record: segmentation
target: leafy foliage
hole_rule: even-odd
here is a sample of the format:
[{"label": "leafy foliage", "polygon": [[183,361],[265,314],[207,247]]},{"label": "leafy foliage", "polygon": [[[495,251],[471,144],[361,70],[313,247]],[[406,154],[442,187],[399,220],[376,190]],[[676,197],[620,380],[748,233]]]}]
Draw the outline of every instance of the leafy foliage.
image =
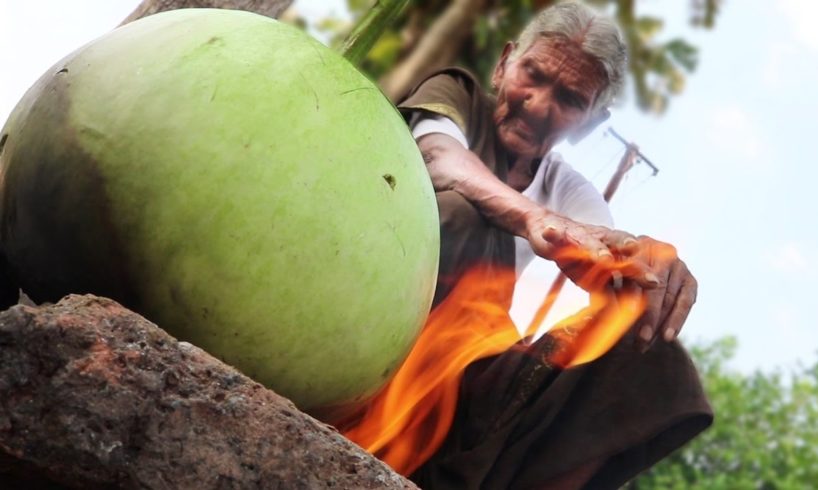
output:
[{"label": "leafy foliage", "polygon": [[709,490],[760,489],[796,489],[813,488],[818,480],[818,362],[810,367],[802,367],[786,375],[779,371],[770,373],[758,371],[749,375],[731,371],[725,364],[734,354],[736,347],[735,338],[727,338],[709,345],[695,347],[691,351],[716,414],[716,421],[712,427],[686,447],[675,453],[629,484],[629,489],[705,489]]},{"label": "leafy foliage", "polygon": [[[665,25],[661,19],[637,15],[635,0],[584,0],[588,3],[616,17],[621,25],[629,47],[631,79],[637,105],[647,112],[661,113],[667,108],[670,98],[684,90],[686,74],[694,71],[697,63],[698,49],[679,37],[664,42],[658,39]],[[494,65],[507,41],[514,39],[519,32],[538,11],[552,4],[555,0],[487,0],[482,2],[481,12],[477,17],[466,40],[458,49],[458,56],[452,62],[470,69],[487,82]],[[396,21],[378,41],[362,65],[362,69],[374,80],[386,75],[413,50],[424,33],[437,21],[452,2],[444,0],[414,0]],[[693,0],[689,8],[691,25],[707,28],[713,27],[722,0]],[[349,29],[348,25],[329,20],[317,26],[333,36],[334,42],[339,43]],[[373,0],[348,0],[348,7],[354,20],[360,18],[372,4]]]}]

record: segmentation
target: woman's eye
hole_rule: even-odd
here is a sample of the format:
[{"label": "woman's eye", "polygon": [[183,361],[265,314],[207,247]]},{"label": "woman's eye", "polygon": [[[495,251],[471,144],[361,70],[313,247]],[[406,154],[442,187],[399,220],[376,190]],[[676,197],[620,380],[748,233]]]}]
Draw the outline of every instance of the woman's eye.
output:
[{"label": "woman's eye", "polygon": [[584,105],[581,99],[575,95],[568,93],[563,92],[560,97],[563,102],[570,107],[580,109],[584,109]]},{"label": "woman's eye", "polygon": [[526,66],[525,68],[525,72],[530,79],[534,80],[538,80],[541,78],[539,72],[534,68],[530,66]]}]

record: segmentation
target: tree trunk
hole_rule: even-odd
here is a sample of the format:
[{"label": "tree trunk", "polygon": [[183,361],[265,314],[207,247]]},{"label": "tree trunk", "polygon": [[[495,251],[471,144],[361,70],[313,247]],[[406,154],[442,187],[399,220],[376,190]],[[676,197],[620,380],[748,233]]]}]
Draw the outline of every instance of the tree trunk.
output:
[{"label": "tree trunk", "polygon": [[403,95],[427,73],[452,64],[465,41],[471,33],[475,21],[483,8],[485,0],[454,0],[431,26],[428,31],[420,40],[409,56],[393,68],[379,83],[387,96],[393,100]]},{"label": "tree trunk", "polygon": [[292,4],[294,0],[143,0],[140,5],[121,23],[125,24],[143,17],[163,11],[187,8],[215,8],[243,10],[253,12],[270,17],[276,18],[288,7]]},{"label": "tree trunk", "polygon": [[18,305],[0,314],[0,488],[227,488],[416,488],[403,478],[326,425],[298,411],[293,404],[188,343],[177,341],[159,328],[111,300],[89,296],[69,296],[54,306],[35,307]]}]

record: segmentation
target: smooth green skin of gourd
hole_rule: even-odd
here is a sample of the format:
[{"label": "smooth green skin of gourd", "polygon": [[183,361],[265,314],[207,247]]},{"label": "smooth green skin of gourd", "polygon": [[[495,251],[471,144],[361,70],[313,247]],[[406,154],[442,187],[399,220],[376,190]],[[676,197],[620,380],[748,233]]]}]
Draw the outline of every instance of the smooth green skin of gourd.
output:
[{"label": "smooth green skin of gourd", "polygon": [[0,155],[0,244],[24,289],[37,299],[53,301],[70,292],[113,296],[177,336],[201,347],[309,410],[353,402],[371,395],[391,375],[408,352],[427,315],[435,284],[439,251],[438,220],[434,193],[417,147],[400,115],[382,93],[346,60],[297,29],[249,12],[201,9],[173,11],[152,16],[120,28],[74,52],[51,69],[24,97],[2,130],[6,140]]}]

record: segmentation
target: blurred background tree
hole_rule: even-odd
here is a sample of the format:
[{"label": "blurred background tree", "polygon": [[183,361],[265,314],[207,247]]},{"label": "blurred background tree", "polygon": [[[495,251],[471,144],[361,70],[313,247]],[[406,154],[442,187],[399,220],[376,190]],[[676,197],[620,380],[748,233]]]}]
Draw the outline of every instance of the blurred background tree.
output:
[{"label": "blurred background tree", "polygon": [[[377,80],[386,94],[394,100],[404,94],[428,73],[437,69],[455,64],[466,67],[475,73],[485,82],[506,41],[513,39],[536,12],[552,4],[557,0],[413,0],[386,30],[360,66],[372,79]],[[624,32],[629,48],[629,67],[637,106],[648,112],[661,113],[667,108],[670,97],[683,91],[686,75],[696,68],[698,49],[680,37],[661,42],[657,38],[663,27],[663,19],[637,15],[636,0],[584,0],[617,18]],[[123,23],[163,10],[194,7],[229,8],[252,11],[277,18],[294,0],[144,0]],[[336,18],[327,18],[318,23],[317,29],[329,35],[334,45],[338,46],[355,24],[378,0],[346,0],[353,22],[343,22]],[[694,26],[713,28],[722,0],[689,0],[689,20]],[[303,26],[307,24],[295,10],[284,16],[284,20]]]},{"label": "blurred background tree", "polygon": [[[362,65],[362,69],[380,84],[386,94],[393,100],[406,92],[430,71],[455,64],[466,67],[486,81],[506,41],[513,39],[537,11],[553,4],[556,0],[414,0],[402,13],[396,22],[382,35]],[[661,42],[657,38],[663,27],[662,19],[638,15],[635,0],[585,0],[590,4],[616,17],[623,29],[630,51],[630,70],[636,103],[642,110],[658,113],[665,111],[670,97],[683,91],[686,74],[696,69],[698,49],[679,37]],[[315,27],[329,36],[333,43],[340,43],[350,28],[373,4],[373,0],[346,0],[353,20],[351,24],[335,18],[326,18]],[[712,29],[722,0],[689,0],[690,22],[696,26]]]},{"label": "blurred background tree", "polygon": [[676,452],[630,483],[626,488],[631,490],[660,489],[678,490],[797,489],[815,488],[818,477],[818,362],[809,367],[800,367],[788,373],[758,371],[749,375],[729,370],[727,363],[734,355],[737,346],[735,338],[727,338],[711,344],[694,346],[690,351],[716,414],[715,424],[681,450]]}]

